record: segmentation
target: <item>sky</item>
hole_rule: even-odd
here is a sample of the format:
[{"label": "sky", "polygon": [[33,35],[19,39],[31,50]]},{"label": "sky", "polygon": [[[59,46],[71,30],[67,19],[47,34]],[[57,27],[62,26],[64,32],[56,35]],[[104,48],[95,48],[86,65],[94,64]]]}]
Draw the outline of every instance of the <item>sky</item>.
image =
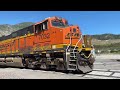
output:
[{"label": "sky", "polygon": [[67,19],[69,24],[78,25],[80,28],[82,33],[85,34],[91,34],[89,35],[100,34],[108,33],[115,34],[120,34],[120,11],[0,11],[0,24],[12,24],[10,25],[17,24],[23,22],[41,22],[39,21],[46,19],[44,18],[55,16],[59,16],[64,18]]}]

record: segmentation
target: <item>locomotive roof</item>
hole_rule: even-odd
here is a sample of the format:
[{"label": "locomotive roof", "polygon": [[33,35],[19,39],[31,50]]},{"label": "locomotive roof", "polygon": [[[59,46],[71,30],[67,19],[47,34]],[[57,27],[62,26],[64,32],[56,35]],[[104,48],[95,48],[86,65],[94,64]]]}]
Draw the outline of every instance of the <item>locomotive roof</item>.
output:
[{"label": "locomotive roof", "polygon": [[64,18],[56,16],[52,16],[54,17],[50,17],[46,18],[43,20],[32,25],[36,25],[41,23],[49,19],[51,20],[56,18],[60,18],[64,19]]}]

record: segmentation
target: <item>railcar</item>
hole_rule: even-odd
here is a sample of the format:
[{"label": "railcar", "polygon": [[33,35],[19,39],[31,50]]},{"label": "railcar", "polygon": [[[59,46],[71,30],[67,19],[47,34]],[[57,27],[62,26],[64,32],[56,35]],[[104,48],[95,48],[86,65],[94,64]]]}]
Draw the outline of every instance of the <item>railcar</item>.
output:
[{"label": "railcar", "polygon": [[9,35],[0,37],[0,65],[9,66],[17,66],[31,68],[49,69],[52,69],[66,71],[76,71],[86,73],[92,71],[93,69],[95,58],[92,52],[94,48],[91,42],[92,38],[90,36],[86,35],[82,35],[80,27],[77,25],[69,25],[67,20],[61,17],[59,17],[53,16],[55,17],[50,17],[40,22],[39,22],[27,27],[13,32]]}]

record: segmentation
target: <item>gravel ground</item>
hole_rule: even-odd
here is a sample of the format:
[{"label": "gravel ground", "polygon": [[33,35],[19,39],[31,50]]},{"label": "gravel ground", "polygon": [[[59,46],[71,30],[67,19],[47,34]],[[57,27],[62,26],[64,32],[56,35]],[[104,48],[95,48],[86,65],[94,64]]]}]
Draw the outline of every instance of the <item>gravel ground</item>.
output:
[{"label": "gravel ground", "polygon": [[[114,77],[106,77],[104,76],[108,76],[113,74],[113,72],[103,72],[106,71],[116,71],[114,75],[112,76],[115,76],[120,77],[120,62],[116,60],[120,59],[120,55],[97,55],[96,58],[96,60],[94,64],[94,69],[99,70],[103,70],[102,72],[100,71],[94,71],[88,74],[89,75],[79,74],[74,74],[70,73],[68,74],[60,72],[51,71],[37,70],[27,69],[11,68],[0,68],[0,79],[93,79],[95,78],[100,79],[98,78],[103,79],[114,79]],[[94,76],[95,73],[97,76]],[[100,75],[101,75],[103,76],[98,76]]]}]

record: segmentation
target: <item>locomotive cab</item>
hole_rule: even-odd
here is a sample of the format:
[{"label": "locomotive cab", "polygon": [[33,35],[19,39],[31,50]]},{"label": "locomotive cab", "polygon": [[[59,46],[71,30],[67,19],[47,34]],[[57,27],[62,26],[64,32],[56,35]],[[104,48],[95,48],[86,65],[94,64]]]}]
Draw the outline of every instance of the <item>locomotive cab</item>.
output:
[{"label": "locomotive cab", "polygon": [[[64,48],[65,50],[65,54],[66,52],[65,56],[67,68],[67,70],[76,70],[76,69],[81,71],[85,73],[86,72],[92,71],[93,67],[93,62],[94,64],[95,58],[93,56],[92,50],[93,50],[91,42],[91,37],[86,35],[82,35],[81,31],[79,27],[80,26],[74,25],[68,25],[68,21],[62,18],[55,17],[51,19],[51,27],[50,27],[54,34],[53,35],[53,39],[51,39],[55,42],[52,43],[52,49],[60,48]],[[77,62],[77,66],[76,64]]]},{"label": "locomotive cab", "polygon": [[[73,40],[74,39],[73,41],[72,39],[72,45],[75,45],[81,35],[82,35],[78,26],[77,25],[75,26],[70,26],[68,23],[68,21],[62,18],[56,17],[52,17],[50,20],[50,26],[49,30],[51,31],[51,37],[53,38],[51,38],[53,42],[52,43],[55,47],[55,44],[57,48],[57,45],[64,45],[65,46],[69,44],[70,42],[69,38],[70,38],[71,35]],[[81,45],[79,42],[79,47]],[[82,43],[81,40],[80,42]]]}]

